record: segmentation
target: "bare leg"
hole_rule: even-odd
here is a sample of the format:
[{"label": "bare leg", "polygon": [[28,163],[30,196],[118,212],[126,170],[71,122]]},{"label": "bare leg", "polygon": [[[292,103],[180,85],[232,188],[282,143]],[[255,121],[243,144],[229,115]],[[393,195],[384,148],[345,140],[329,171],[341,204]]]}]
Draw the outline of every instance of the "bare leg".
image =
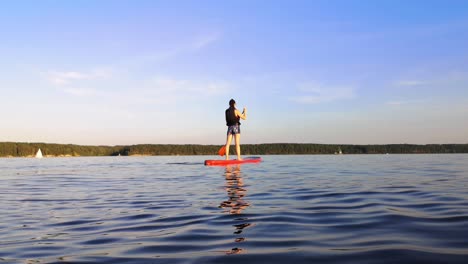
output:
[{"label": "bare leg", "polygon": [[237,158],[238,160],[242,160],[241,156],[240,143],[240,134],[235,134],[235,140],[236,148]]},{"label": "bare leg", "polygon": [[229,160],[230,147],[232,139],[232,134],[228,134],[230,135],[227,135],[226,144],[225,151],[226,149],[226,160]]}]

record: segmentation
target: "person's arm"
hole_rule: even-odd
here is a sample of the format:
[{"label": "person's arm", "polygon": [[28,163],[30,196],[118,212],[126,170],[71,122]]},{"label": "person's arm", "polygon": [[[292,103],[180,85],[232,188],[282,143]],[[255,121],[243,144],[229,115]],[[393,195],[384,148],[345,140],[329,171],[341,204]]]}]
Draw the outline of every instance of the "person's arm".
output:
[{"label": "person's arm", "polygon": [[235,113],[236,116],[242,118],[240,119],[246,120],[247,116],[247,110],[244,106],[243,112],[241,114],[236,108]]}]

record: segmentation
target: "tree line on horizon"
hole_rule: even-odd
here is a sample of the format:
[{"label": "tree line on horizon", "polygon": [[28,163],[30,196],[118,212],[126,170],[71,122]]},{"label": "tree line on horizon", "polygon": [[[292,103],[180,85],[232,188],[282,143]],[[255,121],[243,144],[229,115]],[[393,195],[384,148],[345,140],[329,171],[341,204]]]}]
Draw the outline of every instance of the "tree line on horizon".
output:
[{"label": "tree line on horizon", "polygon": [[[206,145],[186,144],[182,145],[172,144],[145,144],[125,146],[88,146],[68,144],[32,143],[5,142],[0,142],[0,157],[34,157],[39,148],[43,155],[56,157],[65,156],[118,156],[147,155],[151,156],[166,155],[217,155],[219,149],[222,145]],[[269,144],[248,144],[242,145],[242,155],[270,155],[293,154],[335,154],[341,152],[345,154],[413,154],[436,153],[468,153],[468,144],[429,144],[425,145],[407,144],[363,145],[317,144],[291,143],[273,143]],[[232,147],[230,153],[236,152]]]}]

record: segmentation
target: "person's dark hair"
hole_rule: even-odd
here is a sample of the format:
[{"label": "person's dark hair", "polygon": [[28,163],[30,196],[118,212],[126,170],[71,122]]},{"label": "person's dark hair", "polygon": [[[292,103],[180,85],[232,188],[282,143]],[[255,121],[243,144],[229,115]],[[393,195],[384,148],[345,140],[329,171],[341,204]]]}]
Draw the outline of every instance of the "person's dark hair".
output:
[{"label": "person's dark hair", "polygon": [[229,102],[230,107],[234,107],[234,106],[236,103],[234,99],[231,99]]}]

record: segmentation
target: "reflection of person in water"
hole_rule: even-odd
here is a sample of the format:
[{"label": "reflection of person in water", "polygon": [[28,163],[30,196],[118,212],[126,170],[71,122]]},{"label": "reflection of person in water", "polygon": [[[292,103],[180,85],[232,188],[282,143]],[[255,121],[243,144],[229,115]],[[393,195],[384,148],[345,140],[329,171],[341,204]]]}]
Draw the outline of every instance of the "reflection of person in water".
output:
[{"label": "reflection of person in water", "polygon": [[240,165],[235,166],[227,166],[225,174],[226,180],[226,186],[225,186],[228,196],[228,200],[221,203],[220,208],[230,209],[225,212],[229,212],[231,214],[240,214],[245,208],[250,205],[242,199],[246,195],[246,190],[243,188],[244,184],[241,174],[240,169]]},{"label": "reflection of person in water", "polygon": [[[250,204],[244,200],[247,191],[244,187],[244,183],[241,174],[240,165],[236,165],[234,166],[227,166],[225,172],[226,185],[225,186],[228,196],[228,200],[224,201],[220,204],[220,208],[226,209],[224,212],[231,214],[240,215],[244,209],[248,207]],[[236,221],[242,221],[244,222],[234,225],[235,229],[234,234],[238,235],[242,233],[245,228],[251,226],[251,223],[244,223],[248,218],[237,218]],[[232,254],[238,254],[243,251],[241,248],[235,247],[225,253],[229,255]],[[245,241],[245,237],[238,237],[234,240],[237,243]]]}]

